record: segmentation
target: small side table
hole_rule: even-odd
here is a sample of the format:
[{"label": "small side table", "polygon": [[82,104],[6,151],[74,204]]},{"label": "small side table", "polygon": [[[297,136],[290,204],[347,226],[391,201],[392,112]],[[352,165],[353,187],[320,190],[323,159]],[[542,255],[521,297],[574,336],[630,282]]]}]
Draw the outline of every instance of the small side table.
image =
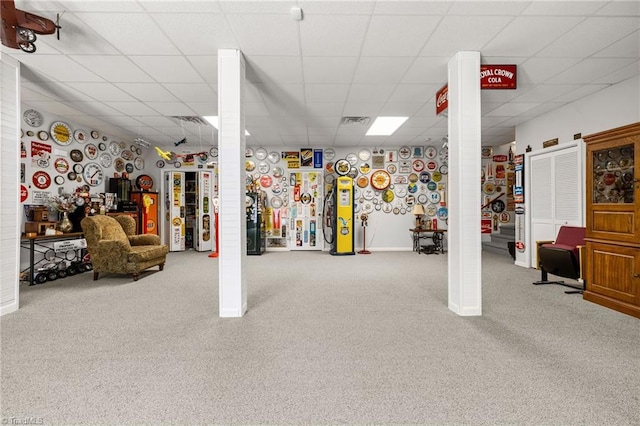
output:
[{"label": "small side table", "polygon": [[[433,230],[418,228],[412,228],[408,229],[412,232],[413,246],[413,250],[420,254],[420,238],[431,238],[436,252],[444,253],[444,245],[443,243],[445,230],[437,229],[439,230]],[[422,234],[432,234],[423,236]]]}]

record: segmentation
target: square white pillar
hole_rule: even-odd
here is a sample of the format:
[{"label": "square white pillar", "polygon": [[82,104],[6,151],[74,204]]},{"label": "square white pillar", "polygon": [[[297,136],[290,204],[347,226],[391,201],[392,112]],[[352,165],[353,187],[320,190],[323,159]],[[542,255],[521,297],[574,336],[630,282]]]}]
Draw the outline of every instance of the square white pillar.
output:
[{"label": "square white pillar", "polygon": [[481,199],[480,189],[481,163],[481,123],[480,52],[458,52],[448,63],[448,143],[449,155],[448,194],[449,206],[448,229],[449,248],[448,257],[448,308],[462,316],[482,315],[482,257],[480,215]]},{"label": "square white pillar", "polygon": [[245,171],[245,126],[242,100],[245,81],[245,64],[241,51],[234,49],[219,49],[218,54],[218,109],[219,121],[218,125],[219,141],[219,221],[219,317],[242,317],[247,309],[247,275],[245,270],[246,258]]}]

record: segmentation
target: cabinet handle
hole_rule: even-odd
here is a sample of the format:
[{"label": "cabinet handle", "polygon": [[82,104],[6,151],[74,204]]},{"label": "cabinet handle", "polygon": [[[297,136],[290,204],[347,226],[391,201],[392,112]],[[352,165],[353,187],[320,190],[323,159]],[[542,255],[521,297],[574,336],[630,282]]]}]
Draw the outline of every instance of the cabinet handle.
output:
[{"label": "cabinet handle", "polygon": [[634,275],[633,273],[633,278],[639,278],[640,276],[640,274],[635,273]]}]

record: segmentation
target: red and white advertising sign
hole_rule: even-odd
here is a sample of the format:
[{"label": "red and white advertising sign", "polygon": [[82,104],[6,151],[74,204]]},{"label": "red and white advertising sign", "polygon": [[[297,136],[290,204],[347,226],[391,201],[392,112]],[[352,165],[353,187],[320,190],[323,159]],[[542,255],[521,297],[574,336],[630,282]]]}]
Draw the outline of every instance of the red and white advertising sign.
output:
[{"label": "red and white advertising sign", "polygon": [[480,70],[481,89],[517,89],[517,75],[516,71],[517,67],[516,65],[481,65]]},{"label": "red and white advertising sign", "polygon": [[481,234],[491,234],[492,232],[492,219],[481,219]]},{"label": "red and white advertising sign", "polygon": [[32,162],[34,166],[43,167],[48,167],[52,151],[52,145],[35,141],[31,141],[31,152]]},{"label": "red and white advertising sign", "polygon": [[448,108],[448,84],[445,84],[441,89],[437,91],[436,96],[436,115],[440,115],[443,112]]},{"label": "red and white advertising sign", "polygon": [[24,186],[26,185],[20,185],[20,202],[22,203],[26,201],[28,197],[28,189]]}]

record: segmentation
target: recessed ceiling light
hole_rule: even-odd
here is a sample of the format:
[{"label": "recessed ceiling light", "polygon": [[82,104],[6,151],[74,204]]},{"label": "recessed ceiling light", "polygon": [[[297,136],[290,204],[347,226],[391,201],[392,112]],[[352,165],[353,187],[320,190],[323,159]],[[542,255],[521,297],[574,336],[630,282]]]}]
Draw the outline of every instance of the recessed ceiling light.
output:
[{"label": "recessed ceiling light", "polygon": [[[218,125],[219,120],[218,116],[203,116],[204,119],[217,129],[219,128]],[[250,134],[245,128],[245,134],[246,136],[250,136]]]},{"label": "recessed ceiling light", "polygon": [[377,117],[374,122],[366,133],[366,135],[385,135],[385,136],[393,134],[409,117]]}]

